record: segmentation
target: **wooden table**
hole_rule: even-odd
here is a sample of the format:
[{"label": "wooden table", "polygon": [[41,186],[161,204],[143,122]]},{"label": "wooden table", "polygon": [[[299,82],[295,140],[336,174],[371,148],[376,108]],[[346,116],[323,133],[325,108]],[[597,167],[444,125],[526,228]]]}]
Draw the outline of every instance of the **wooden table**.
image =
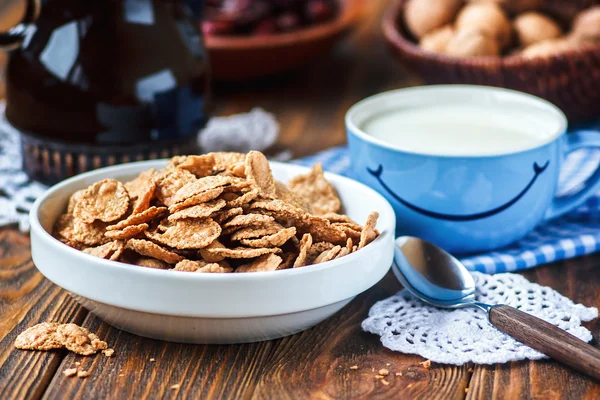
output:
[{"label": "wooden table", "polygon": [[[112,328],[75,303],[66,292],[42,277],[31,261],[29,238],[13,229],[1,229],[0,234],[0,399],[37,398],[129,399],[152,398],[211,398],[318,399],[341,398],[506,399],[513,398],[559,399],[600,398],[600,385],[588,378],[551,362],[517,362],[493,366],[457,366],[433,365],[429,370],[420,365],[422,358],[392,352],[382,347],[377,336],[362,332],[360,325],[372,304],[397,292],[401,287],[390,273],[374,287],[359,296],[336,315],[308,331],[278,340],[244,345],[215,346],[175,344],[142,338]],[[334,54],[313,67],[287,78],[278,78],[251,84],[219,86],[216,101],[222,114],[246,111],[253,106],[260,106],[275,113],[282,127],[279,145],[292,149],[297,157],[344,142],[343,114],[350,105],[364,97],[381,91],[417,83],[387,52],[380,33],[379,22],[385,1],[377,1],[368,13],[353,37]],[[83,357],[62,351],[32,352],[15,350],[13,342],[17,335],[28,327],[43,321],[75,322],[95,332],[117,350],[114,357],[95,356]],[[576,301],[591,306],[600,306],[600,256],[591,256],[539,268],[522,274],[531,280],[551,287]],[[93,372],[87,379],[67,378],[60,373],[77,362]],[[373,377],[381,367],[391,371],[387,387]],[[586,325],[598,337],[600,324],[596,321]],[[349,370],[352,365],[361,366],[357,371]],[[180,389],[169,388],[179,383]]]}]

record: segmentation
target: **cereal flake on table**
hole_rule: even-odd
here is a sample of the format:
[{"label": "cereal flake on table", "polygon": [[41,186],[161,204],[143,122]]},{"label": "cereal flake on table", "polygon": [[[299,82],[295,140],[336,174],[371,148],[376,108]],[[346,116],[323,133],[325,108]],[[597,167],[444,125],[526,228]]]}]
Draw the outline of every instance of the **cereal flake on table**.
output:
[{"label": "cereal flake on table", "polygon": [[[362,248],[377,238],[379,232],[375,229],[378,213],[371,213],[363,227],[343,214],[343,205],[333,185],[327,181],[320,164],[315,165],[308,173],[294,177],[287,185],[274,179],[267,158],[260,152],[252,151],[247,154],[235,153],[210,153],[202,155],[173,157],[165,168],[159,170],[149,169],[126,183],[107,178],[74,193],[69,200],[67,210],[55,223],[53,235],[67,245],[99,258],[131,264],[146,268],[203,273],[242,273],[299,268],[340,258]],[[41,347],[59,346],[51,340],[39,342]],[[77,349],[86,352],[90,349]]]},{"label": "cereal flake on table", "polygon": [[17,336],[15,343],[16,349],[45,351],[64,348],[77,354],[85,356],[94,354],[99,351],[108,352],[112,355],[113,350],[108,348],[107,342],[101,340],[93,333],[84,328],[72,323],[63,324],[52,322],[42,322],[27,329]]}]

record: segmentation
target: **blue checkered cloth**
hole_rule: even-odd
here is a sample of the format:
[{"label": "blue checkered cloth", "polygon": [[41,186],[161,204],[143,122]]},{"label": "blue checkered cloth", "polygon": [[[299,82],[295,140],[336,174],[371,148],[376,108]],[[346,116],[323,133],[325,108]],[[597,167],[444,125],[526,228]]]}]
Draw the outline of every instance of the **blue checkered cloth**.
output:
[{"label": "blue checkered cloth", "polygon": [[[581,206],[569,213],[557,219],[544,223],[520,241],[497,251],[466,257],[461,260],[469,270],[483,272],[488,274],[515,271],[531,268],[544,264],[589,254],[600,250],[600,192],[590,198]],[[600,160],[600,150],[580,150],[571,154],[566,161],[559,180],[559,194],[568,194],[579,189],[580,185],[596,168]],[[342,175],[351,177],[349,152],[346,146],[332,148],[294,162],[308,167],[320,161],[325,170]],[[586,130],[596,131],[600,135],[600,119],[596,124],[587,126]],[[579,132],[585,128],[578,127]]]}]

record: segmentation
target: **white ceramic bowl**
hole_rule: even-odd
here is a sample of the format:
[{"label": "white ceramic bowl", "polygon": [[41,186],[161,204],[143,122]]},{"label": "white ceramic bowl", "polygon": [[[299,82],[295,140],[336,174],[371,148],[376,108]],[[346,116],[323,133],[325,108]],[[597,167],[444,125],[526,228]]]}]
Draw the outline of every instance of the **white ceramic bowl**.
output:
[{"label": "white ceramic bowl", "polygon": [[[162,168],[167,162],[160,160],[134,163],[101,169],[76,176],[50,188],[34,205],[30,214],[32,258],[39,271],[50,280],[68,291],[78,302],[108,323],[126,331],[151,338],[190,343],[236,343],[260,341],[282,337],[307,329],[324,320],[342,308],[357,295],[371,287],[385,275],[392,263],[395,216],[390,204],[375,191],[355,181],[332,174],[326,174],[338,191],[349,217],[363,224],[371,211],[378,211],[380,215],[377,227],[381,232],[381,236],[361,250],[339,259],[314,266],[279,271],[233,274],[195,274],[187,272],[157,270],[96,258],[69,247],[52,237],[49,233],[55,220],[65,209],[68,198],[73,192],[104,178],[127,180],[150,168]],[[306,171],[304,167],[272,162],[274,177],[283,181]]]}]

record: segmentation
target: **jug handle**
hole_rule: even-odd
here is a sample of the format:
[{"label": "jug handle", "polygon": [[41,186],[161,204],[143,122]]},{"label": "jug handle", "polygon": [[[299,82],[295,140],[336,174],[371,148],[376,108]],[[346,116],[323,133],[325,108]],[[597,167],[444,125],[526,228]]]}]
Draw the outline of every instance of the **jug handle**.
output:
[{"label": "jug handle", "polygon": [[27,0],[27,9],[20,23],[5,32],[0,32],[0,49],[6,51],[13,50],[19,47],[23,41],[28,28],[37,20],[41,9],[41,0]]}]

